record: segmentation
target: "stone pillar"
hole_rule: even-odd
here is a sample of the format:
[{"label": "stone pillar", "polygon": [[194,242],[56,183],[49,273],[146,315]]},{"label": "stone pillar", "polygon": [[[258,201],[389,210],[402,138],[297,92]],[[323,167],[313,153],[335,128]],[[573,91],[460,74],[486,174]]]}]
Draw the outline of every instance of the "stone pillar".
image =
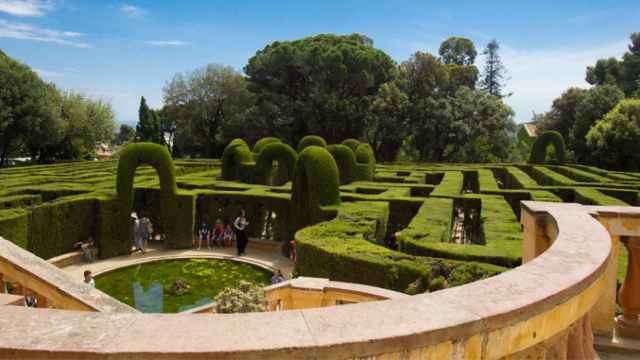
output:
[{"label": "stone pillar", "polygon": [[640,323],[639,319],[640,311],[640,237],[630,237],[621,239],[628,251],[628,257],[627,272],[624,281],[620,290],[620,304],[624,313],[616,318],[616,330],[618,336],[629,338],[640,339]]},{"label": "stone pillar", "polygon": [[547,232],[551,230],[546,221],[546,215],[539,215],[532,212],[527,209],[523,208],[521,216],[521,222],[523,226],[523,252],[522,261],[525,263],[532,260],[550,247],[552,242],[552,238]]},{"label": "stone pillar", "polygon": [[589,313],[588,313],[571,326],[568,337],[566,359],[575,359],[592,360],[596,359],[596,354],[594,348],[594,341]]},{"label": "stone pillar", "polygon": [[3,277],[3,275],[4,274],[0,273],[0,294],[5,293],[5,285]]},{"label": "stone pillar", "polygon": [[611,254],[604,275],[605,283],[601,297],[591,310],[591,317],[593,330],[598,335],[609,337],[613,336],[613,331],[615,323],[616,298],[617,286],[617,275],[620,247],[620,236],[611,235],[612,245]]},{"label": "stone pillar", "polygon": [[40,308],[46,308],[47,306],[47,299],[39,294],[35,294],[37,302],[37,307]]}]

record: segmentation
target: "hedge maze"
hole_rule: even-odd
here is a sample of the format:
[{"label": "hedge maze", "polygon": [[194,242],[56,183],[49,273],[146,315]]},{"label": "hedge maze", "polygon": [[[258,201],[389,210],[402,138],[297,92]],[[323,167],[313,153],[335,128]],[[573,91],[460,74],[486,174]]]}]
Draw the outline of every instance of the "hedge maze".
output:
[{"label": "hedge maze", "polygon": [[[140,143],[130,145],[121,151],[119,161],[79,162],[0,169],[0,235],[44,258],[50,258],[73,250],[73,243],[91,236],[96,241],[101,258],[130,253],[131,247],[131,211],[150,217],[166,236],[165,246],[169,248],[189,247],[196,228],[203,222],[210,224],[217,219],[232,219],[242,207],[246,210],[250,221],[250,237],[282,242],[282,253],[288,254],[291,239],[295,240],[298,257],[295,271],[299,275],[362,283],[413,293],[436,290],[465,283],[497,274],[521,263],[522,234],[519,221],[521,200],[529,200],[604,205],[638,206],[640,186],[640,173],[615,172],[581,165],[545,163],[546,145],[554,144],[557,159],[564,159],[561,148],[551,134],[529,164],[377,164],[370,146],[349,138],[340,144],[327,145],[322,138],[308,136],[292,147],[275,138],[265,138],[250,146],[241,139],[232,140],[220,159],[171,160],[167,151],[159,145]],[[621,253],[620,271],[626,267],[626,254]]]}]

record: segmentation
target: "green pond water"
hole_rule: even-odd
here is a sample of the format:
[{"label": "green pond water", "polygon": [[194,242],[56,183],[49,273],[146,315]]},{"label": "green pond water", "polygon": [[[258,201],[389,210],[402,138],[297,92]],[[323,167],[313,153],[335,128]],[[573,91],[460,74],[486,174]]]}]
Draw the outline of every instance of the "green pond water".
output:
[{"label": "green pond water", "polygon": [[227,260],[213,259],[185,259],[181,260],[165,260],[153,262],[122,268],[100,275],[95,278],[97,288],[122,302],[127,304],[143,312],[154,313],[174,313],[182,311],[211,302],[219,292],[228,287],[236,287],[241,280],[252,282],[261,285],[270,284],[271,273],[259,267],[244,263]]}]

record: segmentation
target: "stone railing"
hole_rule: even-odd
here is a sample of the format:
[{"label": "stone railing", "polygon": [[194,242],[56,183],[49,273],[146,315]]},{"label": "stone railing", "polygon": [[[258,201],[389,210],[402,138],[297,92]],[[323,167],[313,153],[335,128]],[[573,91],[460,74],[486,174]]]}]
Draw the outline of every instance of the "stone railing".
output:
[{"label": "stone railing", "polygon": [[595,309],[608,285],[607,274],[612,245],[608,230],[592,217],[594,209],[572,204],[551,204],[525,202],[524,206],[527,216],[523,217],[527,263],[520,267],[488,279],[427,294],[340,306],[234,315],[166,315],[93,313],[8,306],[0,306],[0,356],[24,357],[53,356],[60,358],[158,359],[175,357],[270,359],[293,358],[429,358],[436,359],[565,358],[588,359],[594,356],[591,338],[590,313]]}]

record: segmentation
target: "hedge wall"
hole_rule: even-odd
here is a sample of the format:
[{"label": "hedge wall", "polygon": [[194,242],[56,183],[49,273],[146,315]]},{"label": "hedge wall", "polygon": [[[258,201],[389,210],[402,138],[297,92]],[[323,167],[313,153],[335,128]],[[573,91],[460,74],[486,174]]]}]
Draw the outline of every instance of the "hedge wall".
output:
[{"label": "hedge wall", "polygon": [[355,152],[360,144],[360,141],[356,139],[351,138],[343,140],[341,144],[344,145],[348,147],[355,153]]},{"label": "hedge wall", "polygon": [[357,165],[356,170],[357,168],[356,176],[357,180],[364,181],[372,181],[374,178],[376,166],[376,162],[375,155],[372,149],[369,144],[364,143],[360,143],[356,149],[355,154]]},{"label": "hedge wall", "polygon": [[340,184],[349,184],[356,180],[357,165],[356,161],[356,157],[354,151],[349,147],[345,145],[330,145],[326,148],[331,154],[336,162],[339,170],[340,180]]},{"label": "hedge wall", "polygon": [[561,134],[556,131],[547,131],[537,136],[537,137],[532,147],[529,163],[536,164],[541,164],[547,162],[546,155],[547,148],[549,145],[553,145],[558,163],[563,164],[565,161],[565,143]]},{"label": "hedge wall", "polygon": [[254,156],[245,141],[241,139],[234,139],[224,149],[222,156],[222,168],[221,177],[225,180],[238,180],[247,182],[251,182],[254,164]]},{"label": "hedge wall", "polygon": [[314,223],[324,218],[325,214],[322,208],[328,206],[337,205],[341,204],[340,195],[339,171],[336,162],[329,152],[324,148],[316,146],[309,146],[302,151],[296,163],[292,188],[292,212],[296,217],[296,228],[300,228]]},{"label": "hedge wall", "polygon": [[264,137],[257,141],[254,145],[253,149],[253,153],[258,154],[260,154],[264,147],[270,144],[275,143],[279,143],[282,141],[281,140],[275,137]]},{"label": "hedge wall", "polygon": [[384,229],[388,212],[387,204],[378,202],[360,202],[358,203],[344,203],[338,210],[338,214],[335,219],[302,229],[295,234],[298,252],[298,260],[296,264],[296,273],[302,276],[325,277],[333,280],[359,283],[404,291],[417,279],[424,279],[428,282],[440,276],[448,277],[452,285],[461,285],[463,280],[467,282],[494,275],[506,269],[488,264],[464,264],[454,261],[414,256],[391,250],[375,243],[380,241],[379,237],[386,232]]},{"label": "hedge wall", "polygon": [[22,209],[10,209],[6,210],[0,210],[0,237],[1,237],[14,243],[22,248],[27,249],[29,240],[29,211]]},{"label": "hedge wall", "polygon": [[[272,142],[265,145],[258,155],[254,171],[254,177],[256,182],[264,184],[282,185],[292,179],[295,165],[298,155],[296,151],[288,145],[280,142]],[[273,161],[278,161],[277,171],[274,175],[272,165]]]},{"label": "hedge wall", "polygon": [[310,146],[313,146],[326,147],[327,145],[326,141],[321,137],[316,135],[307,135],[302,138],[299,142],[297,148],[298,153],[300,153],[306,148]]}]

